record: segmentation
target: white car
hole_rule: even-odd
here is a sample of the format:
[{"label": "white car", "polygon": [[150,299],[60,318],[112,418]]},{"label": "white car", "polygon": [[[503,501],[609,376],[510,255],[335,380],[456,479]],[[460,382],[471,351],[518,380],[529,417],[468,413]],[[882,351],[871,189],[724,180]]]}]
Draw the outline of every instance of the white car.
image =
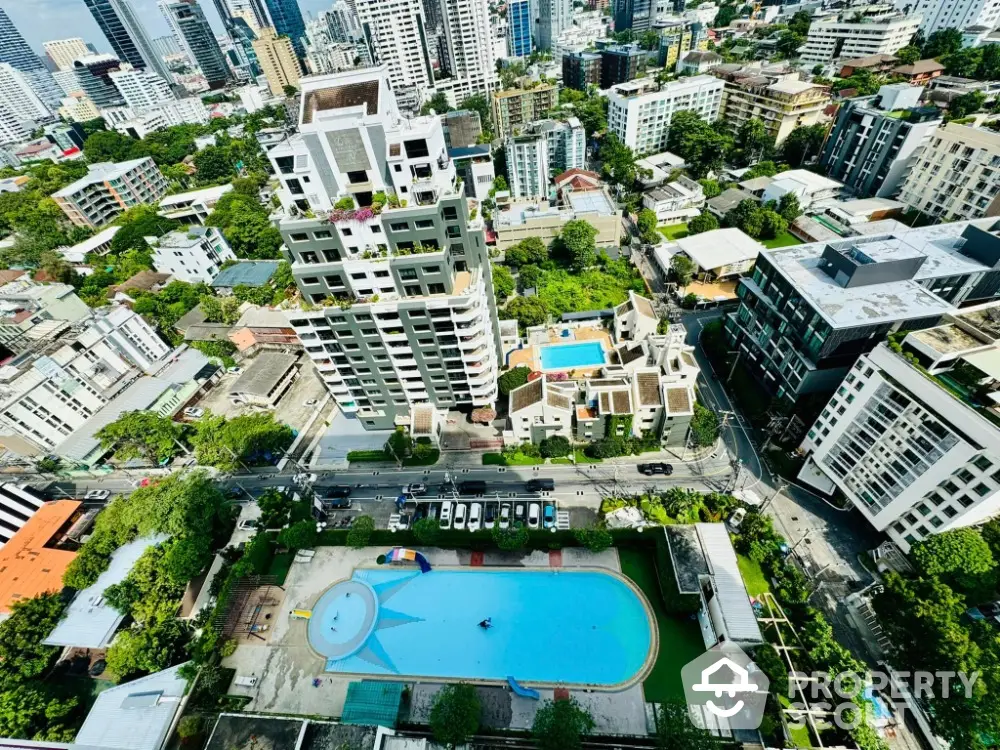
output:
[{"label": "white car", "polygon": [[317,480],[317,474],[313,473],[300,473],[293,476],[293,481],[297,484],[302,485],[315,483]]},{"label": "white car", "polygon": [[89,490],[84,497],[85,500],[107,500],[111,495],[111,491],[104,489]]},{"label": "white car", "polygon": [[465,529],[467,517],[467,506],[463,503],[456,503],[455,508],[453,524],[453,528],[458,530]]},{"label": "white car", "polygon": [[317,405],[319,403],[318,399],[310,399],[304,402],[304,406],[309,407]]},{"label": "white car", "polygon": [[530,503],[528,511],[528,527],[532,529],[536,529],[539,527],[540,515],[540,506],[536,503]]},{"label": "white car", "polygon": [[256,528],[257,524],[256,520],[252,519],[243,519],[239,521],[237,526],[239,530],[250,531]]},{"label": "white car", "polygon": [[195,407],[188,407],[183,410],[183,414],[188,417],[197,419],[201,417],[205,414],[205,410],[203,408]]},{"label": "white car", "polygon": [[499,527],[502,529],[507,529],[510,527],[511,513],[511,508],[510,503],[503,503],[500,508],[499,523]]},{"label": "white car", "polygon": [[452,515],[452,501],[444,501],[442,504],[439,521],[439,525],[441,529],[447,529],[451,527]]},{"label": "white car", "polygon": [[231,374],[242,374],[243,370],[242,368],[233,366],[235,367],[231,367],[227,368],[227,372]]},{"label": "white car", "polygon": [[469,531],[477,531],[481,528],[482,518],[482,503],[470,503],[470,509],[468,523],[467,527]]}]

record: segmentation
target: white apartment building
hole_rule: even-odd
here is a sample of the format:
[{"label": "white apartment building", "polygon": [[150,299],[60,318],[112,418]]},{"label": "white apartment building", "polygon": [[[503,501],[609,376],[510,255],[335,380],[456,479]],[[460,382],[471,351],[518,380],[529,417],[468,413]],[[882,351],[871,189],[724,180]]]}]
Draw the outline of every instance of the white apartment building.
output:
[{"label": "white apartment building", "polygon": [[815,21],[809,28],[806,43],[800,50],[801,63],[812,64],[826,63],[838,59],[860,58],[878,54],[893,54],[908,45],[922,24],[922,16],[913,13],[905,14],[891,12],[891,7],[881,6],[859,9],[851,8],[838,15]]},{"label": "white apartment building", "polygon": [[165,196],[160,202],[157,213],[162,216],[179,221],[186,224],[203,224],[221,197],[232,190],[232,184],[218,186]]},{"label": "white apartment building", "polygon": [[1000,429],[996,401],[987,396],[984,404],[977,395],[961,400],[947,384],[966,370],[981,375],[989,394],[996,395],[997,378],[998,311],[995,307],[954,314],[945,325],[908,334],[902,344],[903,350],[918,357],[920,369],[884,343],[859,358],[810,430],[801,448],[810,454],[799,478],[827,492],[840,490],[875,528],[886,533],[903,551],[932,534],[981,523],[1000,512]]},{"label": "white apartment building", "polygon": [[38,284],[25,277],[0,286],[0,344],[12,352],[18,353],[34,346],[38,341],[53,337],[73,324],[90,317],[90,308],[77,296],[73,287],[66,284]]},{"label": "white apartment building", "polygon": [[92,54],[82,38],[70,38],[44,42],[42,46],[45,52],[60,71],[72,71],[73,63],[76,59]]},{"label": "white apartment building", "polygon": [[[432,407],[441,413],[461,405],[482,406],[496,401],[500,337],[482,220],[471,219],[464,188],[447,153],[441,120],[435,116],[403,119],[390,86],[388,66],[304,78],[298,134],[267,153],[283,186],[277,193],[286,214],[279,223],[302,299],[311,307],[288,312],[289,320],[342,412],[369,429],[389,429]],[[343,197],[351,197],[358,209],[332,209]],[[300,216],[304,209],[313,212],[315,219]]]},{"label": "white apartment building", "polygon": [[700,183],[681,174],[677,180],[665,183],[643,194],[642,199],[642,206],[651,210],[656,214],[659,223],[685,221],[698,215],[706,200],[703,189]]},{"label": "white apartment building", "polygon": [[153,250],[152,263],[158,273],[168,273],[178,280],[193,284],[200,283],[210,284],[218,273],[223,263],[228,260],[236,260],[236,256],[219,230],[213,227],[193,226],[185,230],[175,230],[159,238],[150,237],[145,239]]},{"label": "white apartment building", "polygon": [[150,156],[121,163],[100,163],[90,165],[86,176],[52,194],[52,198],[67,215],[74,225],[94,229],[101,227],[129,208],[136,205],[156,203],[167,191],[167,183]]},{"label": "white apartment building", "polygon": [[554,60],[561,60],[563,56],[572,52],[581,51],[594,47],[596,41],[606,38],[609,32],[611,18],[603,15],[601,11],[574,13],[571,19],[571,23],[560,31],[553,44],[552,52]]},{"label": "white apartment building", "polygon": [[701,75],[670,82],[660,87],[651,79],[636,80],[612,87],[609,92],[608,127],[626,145],[638,154],[658,153],[665,150],[671,117],[674,113],[685,110],[695,111],[706,121],[713,122],[718,118],[724,89],[724,81],[713,76]]},{"label": "white apartment building", "polygon": [[108,127],[126,135],[138,138],[142,138],[149,133],[168,127],[183,124],[207,124],[210,119],[209,111],[198,97],[188,97],[182,99],[167,101],[138,109],[131,107],[117,107],[100,109],[100,114]]},{"label": "white apartment building", "polygon": [[84,122],[101,116],[101,112],[92,100],[81,91],[79,91],[74,94],[67,97],[61,100],[62,105],[58,111],[59,116],[71,122]]},{"label": "white apartment building", "polygon": [[34,123],[51,120],[53,116],[51,111],[36,94],[29,79],[19,70],[7,63],[0,63],[0,105],[9,110],[14,117],[26,123]]},{"label": "white apartment building", "polygon": [[64,94],[68,96],[76,92],[81,92],[81,86],[79,77],[73,68],[68,70],[58,70],[53,72],[52,76]]},{"label": "white apartment building", "polygon": [[452,88],[454,100],[456,104],[475,94],[489,95],[498,85],[498,78],[493,51],[493,37],[487,0],[440,0],[444,34],[442,38],[440,61],[443,69],[453,77]]},{"label": "white apartment building", "polygon": [[937,31],[949,28],[962,30],[972,27],[983,27],[987,29],[995,29],[1000,22],[1000,0],[954,0],[946,3],[937,0],[895,0],[895,6],[902,12],[919,14],[922,18],[921,29],[925,37]]},{"label": "white apartment building", "polygon": [[[13,114],[6,106],[0,104],[0,144],[19,144],[27,140],[30,136],[30,131],[25,127],[24,122]],[[0,161],[0,166],[5,165]]]},{"label": "white apartment building", "polygon": [[537,25],[534,36],[539,49],[546,50],[552,49],[561,32],[572,24],[573,12],[573,0],[536,0],[533,4],[537,11]]},{"label": "white apartment building", "polygon": [[1000,133],[984,128],[949,123],[935,131],[928,143],[916,152],[898,199],[909,207],[943,221],[977,218],[1000,215]]},{"label": "white apartment building", "polygon": [[573,117],[564,121],[544,120],[529,124],[520,135],[507,138],[507,153],[511,195],[514,199],[547,197],[551,176],[573,168],[585,169],[586,142],[584,129],[578,118]]},{"label": "white apartment building", "polygon": [[374,64],[386,67],[393,82],[393,90],[412,108],[417,108],[434,86],[434,77],[425,41],[429,38],[421,0],[383,0],[376,3],[363,2],[356,5],[356,11]]},{"label": "white apartment building", "polygon": [[109,76],[125,101],[126,106],[141,111],[165,102],[173,102],[176,98],[167,81],[151,70],[138,70],[127,64],[123,63],[122,67],[115,71],[110,71]]}]

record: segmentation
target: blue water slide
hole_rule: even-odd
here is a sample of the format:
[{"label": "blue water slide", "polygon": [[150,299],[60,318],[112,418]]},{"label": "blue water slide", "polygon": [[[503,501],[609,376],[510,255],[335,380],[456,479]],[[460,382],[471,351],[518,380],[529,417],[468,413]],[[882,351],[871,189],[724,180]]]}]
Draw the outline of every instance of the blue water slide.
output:
[{"label": "blue water slide", "polygon": [[515,678],[511,676],[507,676],[507,681],[510,687],[515,694],[523,697],[535,700],[541,699],[538,691],[530,688],[527,688],[519,684]]}]

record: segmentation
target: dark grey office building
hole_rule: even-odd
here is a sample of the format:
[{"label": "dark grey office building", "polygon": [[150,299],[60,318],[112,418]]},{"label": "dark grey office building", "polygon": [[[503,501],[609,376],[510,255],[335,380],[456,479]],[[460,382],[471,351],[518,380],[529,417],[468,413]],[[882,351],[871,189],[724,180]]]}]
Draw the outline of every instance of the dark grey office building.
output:
[{"label": "dark grey office building", "polygon": [[83,0],[119,59],[132,65],[138,69],[150,69],[162,76],[166,81],[171,82],[173,78],[166,65],[156,52],[146,32],[129,0]]},{"label": "dark grey office building", "polygon": [[124,99],[121,93],[110,77],[110,73],[119,70],[122,64],[120,60],[110,55],[94,55],[74,60],[74,70],[81,89],[94,103],[99,108],[105,108],[124,105]]},{"label": "dark grey office building", "polygon": [[649,30],[655,20],[655,5],[654,0],[618,0],[615,6],[614,14],[615,30],[619,31],[630,29],[636,32],[643,32]]},{"label": "dark grey office building", "polygon": [[230,69],[212,30],[197,0],[175,0],[161,6],[165,12],[170,14],[173,23],[183,37],[186,46],[209,83],[210,88],[215,89],[223,87],[230,77]]},{"label": "dark grey office building", "polygon": [[646,69],[646,52],[640,48],[638,44],[615,45],[604,48],[600,51],[601,59],[601,79],[600,88],[605,89],[638,78]]},{"label": "dark grey office building", "polygon": [[601,87],[602,55],[595,52],[580,51],[565,54],[562,61],[563,77],[563,86],[585,92],[590,86]]}]

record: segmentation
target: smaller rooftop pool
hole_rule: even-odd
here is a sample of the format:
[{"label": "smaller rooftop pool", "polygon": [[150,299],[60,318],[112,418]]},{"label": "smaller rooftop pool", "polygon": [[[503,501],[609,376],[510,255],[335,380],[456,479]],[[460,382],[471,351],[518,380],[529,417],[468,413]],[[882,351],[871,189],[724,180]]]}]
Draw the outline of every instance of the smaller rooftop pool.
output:
[{"label": "smaller rooftop pool", "polygon": [[575,343],[566,344],[544,345],[539,347],[539,354],[543,371],[564,370],[585,367],[594,367],[601,366],[607,363],[607,357],[600,341],[586,341]]}]

